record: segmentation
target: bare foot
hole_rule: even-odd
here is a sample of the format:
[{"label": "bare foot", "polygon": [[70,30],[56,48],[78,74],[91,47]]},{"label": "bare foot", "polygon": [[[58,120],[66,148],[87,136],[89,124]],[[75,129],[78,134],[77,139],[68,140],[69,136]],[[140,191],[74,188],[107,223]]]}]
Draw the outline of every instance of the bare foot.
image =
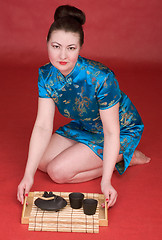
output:
[{"label": "bare foot", "polygon": [[146,156],[141,152],[137,150],[135,150],[135,151],[132,158],[129,166],[131,166],[141,164],[149,163],[151,159],[152,158],[150,158]]}]

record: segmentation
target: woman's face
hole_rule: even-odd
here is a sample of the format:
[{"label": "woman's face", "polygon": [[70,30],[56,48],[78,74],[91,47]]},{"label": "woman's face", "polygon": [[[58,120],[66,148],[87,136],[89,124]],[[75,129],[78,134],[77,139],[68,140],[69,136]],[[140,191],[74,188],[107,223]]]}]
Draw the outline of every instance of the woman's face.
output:
[{"label": "woman's face", "polygon": [[77,61],[79,55],[80,49],[80,37],[78,33],[68,32],[63,31],[65,30],[56,30],[51,33],[51,36],[48,42],[47,41],[47,46],[49,59],[53,66],[57,68],[64,76],[67,76],[73,69]]}]

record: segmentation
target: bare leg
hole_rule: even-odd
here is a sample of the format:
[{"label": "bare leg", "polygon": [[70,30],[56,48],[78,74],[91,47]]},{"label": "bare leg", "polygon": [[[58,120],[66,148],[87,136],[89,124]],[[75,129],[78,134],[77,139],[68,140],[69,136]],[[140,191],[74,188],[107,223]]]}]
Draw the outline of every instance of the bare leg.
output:
[{"label": "bare leg", "polygon": [[42,171],[47,172],[47,166],[55,157],[68,148],[78,143],[70,139],[63,137],[62,136],[57,134],[53,134],[53,137],[52,135],[51,140],[48,146],[42,159],[41,160],[38,168]]},{"label": "bare leg", "polygon": [[141,164],[149,163],[151,159],[152,158],[150,158],[146,156],[141,152],[137,150],[136,149],[133,155],[132,159],[129,166],[131,166]]},{"label": "bare leg", "polygon": [[[51,178],[56,182],[61,183],[75,183],[88,181],[98,177],[102,176],[102,166],[103,162],[89,147],[85,145],[66,138],[61,136],[57,134],[54,134],[51,139],[50,143],[40,163],[39,168],[41,170],[48,173]],[[143,164],[149,162],[151,158],[148,158],[140,152],[136,150],[134,153],[130,166],[138,164]],[[123,156],[121,153],[118,158],[117,162],[123,161]]]},{"label": "bare leg", "polygon": [[[90,180],[102,176],[102,161],[90,148],[83,144],[79,143],[67,138],[61,136],[57,134],[54,134],[51,139],[49,146],[48,146],[44,155],[40,163],[38,168],[42,171],[47,172],[52,179],[56,182],[60,183],[67,182],[82,182]],[[90,167],[88,167],[88,160],[90,157]]]},{"label": "bare leg", "polygon": [[102,176],[102,166],[103,162],[90,148],[85,145],[81,143],[76,143],[76,144],[66,149],[58,155],[50,162],[49,163],[47,167],[47,172],[49,175],[53,180],[54,181],[58,183],[75,183],[88,181],[98,177]]},{"label": "bare leg", "polygon": [[76,175],[71,179],[70,179],[66,182],[71,183],[77,183],[89,181],[91,180],[102,176],[102,171],[103,171],[102,167],[99,168],[83,172],[81,172]]},{"label": "bare leg", "polygon": [[[146,156],[141,152],[139,150],[135,150],[129,166],[138,165],[149,163],[151,160],[152,159]],[[123,160],[123,154],[120,154],[118,158],[117,163]]]}]

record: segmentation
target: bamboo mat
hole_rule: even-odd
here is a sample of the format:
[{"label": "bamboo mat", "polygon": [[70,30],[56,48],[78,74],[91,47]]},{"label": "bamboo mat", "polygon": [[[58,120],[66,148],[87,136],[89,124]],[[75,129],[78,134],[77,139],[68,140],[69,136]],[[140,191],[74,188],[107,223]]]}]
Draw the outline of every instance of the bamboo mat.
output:
[{"label": "bamboo mat", "polygon": [[[98,233],[99,231],[99,203],[95,214],[90,216],[84,214],[83,209],[84,208],[78,209],[73,209],[70,207],[69,198],[69,193],[66,193],[52,192],[56,195],[58,195],[64,198],[67,202],[68,203],[66,207],[61,210],[57,212],[53,211],[44,211],[38,208],[33,204],[29,219],[29,225],[28,230],[31,231],[45,231],[66,232],[77,232],[94,233]],[[92,198],[98,200],[99,200],[99,194],[93,193],[84,193],[86,199],[87,198]],[[37,199],[38,195],[39,194],[35,194],[36,196],[34,196],[33,200]]]}]

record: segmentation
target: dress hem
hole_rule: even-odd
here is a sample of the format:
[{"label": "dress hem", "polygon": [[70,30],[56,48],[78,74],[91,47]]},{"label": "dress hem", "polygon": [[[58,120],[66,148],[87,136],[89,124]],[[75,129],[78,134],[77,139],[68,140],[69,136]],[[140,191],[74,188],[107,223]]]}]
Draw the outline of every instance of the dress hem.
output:
[{"label": "dress hem", "polygon": [[[129,166],[131,160],[134,152],[138,145],[141,139],[141,136],[139,136],[139,138],[137,142],[131,150],[131,155],[130,153],[128,158],[127,153],[127,151],[124,152],[120,151],[119,150],[119,154],[123,154],[123,160],[120,162],[115,164],[115,166],[120,175],[121,175],[126,171]],[[103,157],[100,155],[95,151],[94,150],[91,146],[86,143],[82,141],[80,141],[77,139],[75,139],[69,136],[66,136],[62,133],[57,130],[56,129],[55,133],[69,139],[73,140],[77,142],[79,142],[89,147],[103,162]]]}]

